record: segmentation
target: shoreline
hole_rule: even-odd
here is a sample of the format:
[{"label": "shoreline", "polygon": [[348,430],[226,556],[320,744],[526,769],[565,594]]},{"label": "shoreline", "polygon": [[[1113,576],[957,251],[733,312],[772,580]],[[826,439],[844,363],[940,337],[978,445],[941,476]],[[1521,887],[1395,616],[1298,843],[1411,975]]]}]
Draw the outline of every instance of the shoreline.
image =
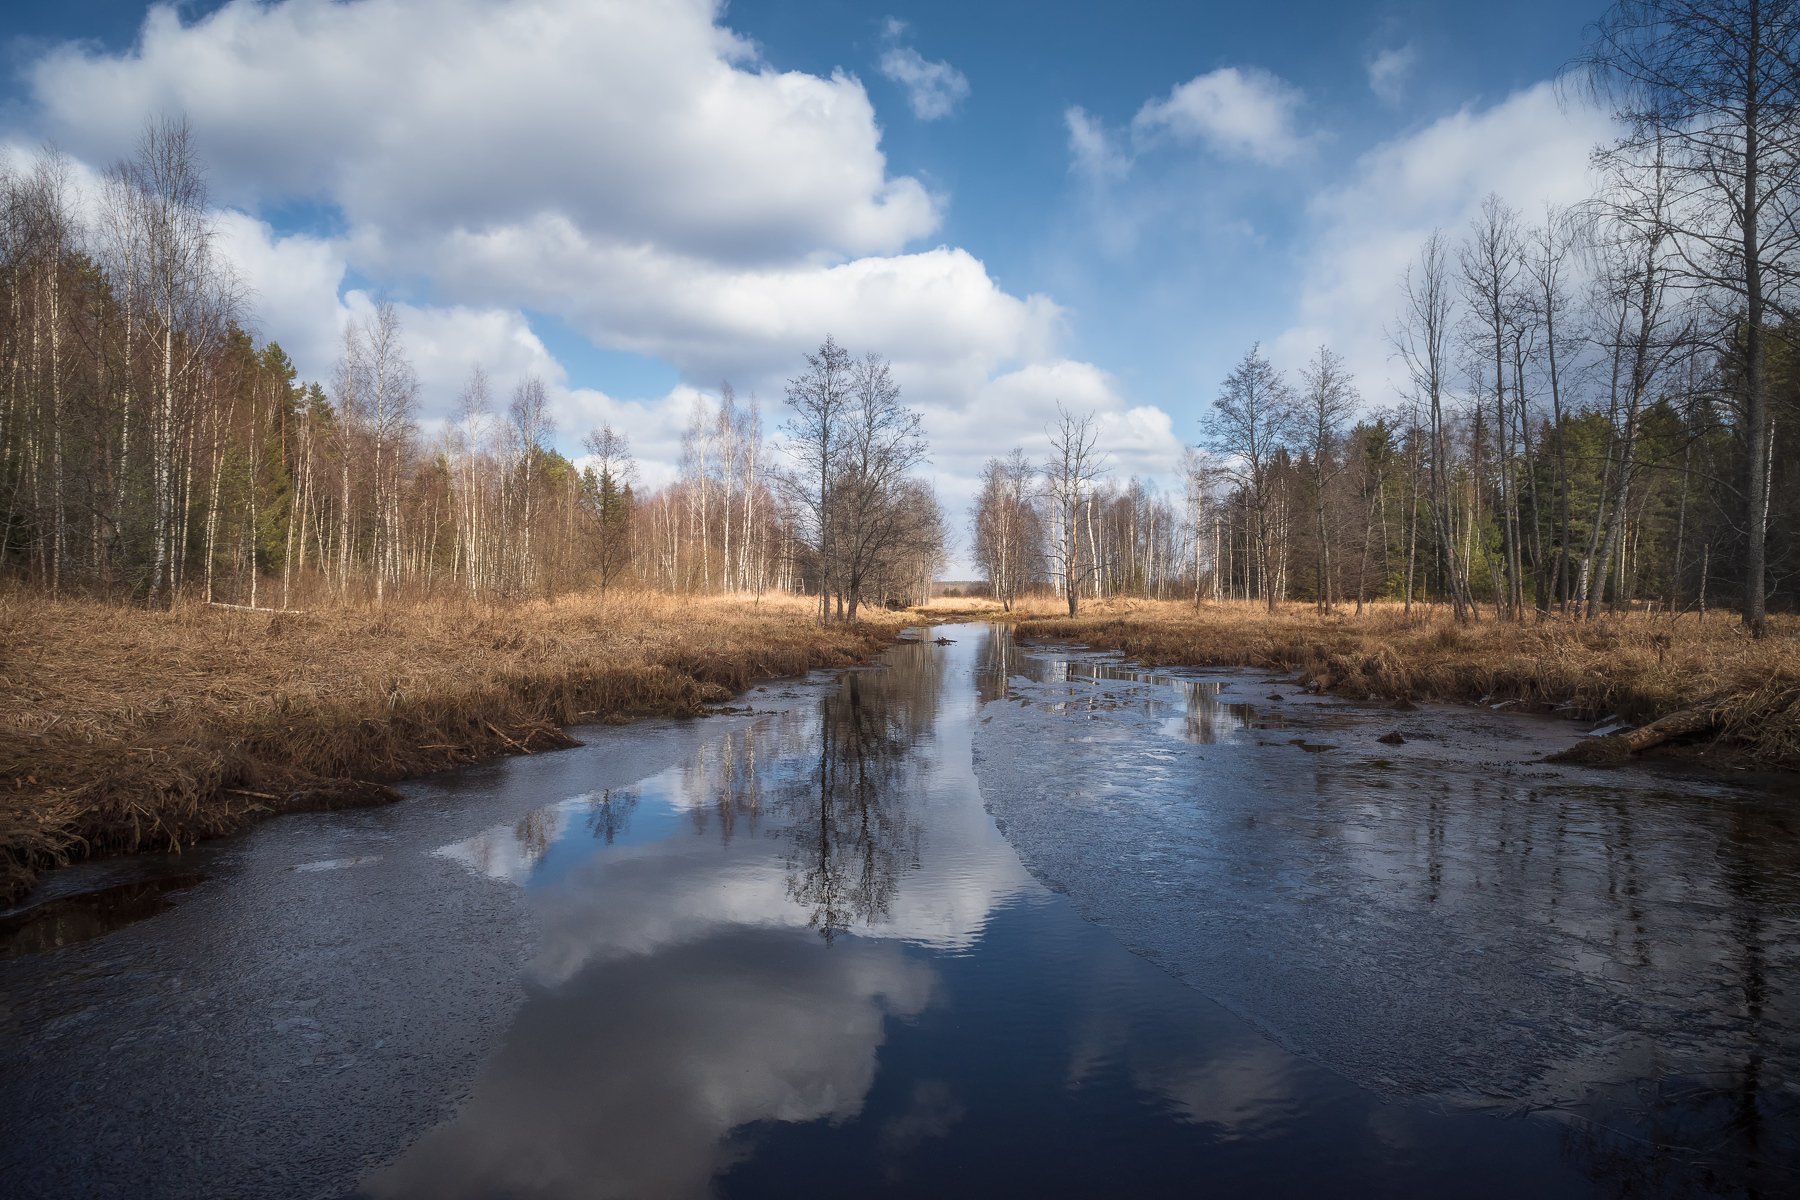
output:
[{"label": "shoreline", "polygon": [[401,798],[392,784],[460,766],[577,745],[567,728],[657,717],[696,717],[764,682],[871,661],[918,617],[882,612],[855,625],[819,627],[808,601],[642,595],[578,596],[506,607],[421,604],[287,614],[188,606],[168,612],[15,595],[0,597],[0,672],[13,688],[0,710],[0,907],[14,907],[34,889],[45,870],[117,854],[173,851],[285,813],[389,803]]},{"label": "shoreline", "polygon": [[1372,606],[1360,617],[1345,611],[1322,617],[1309,605],[1289,604],[1272,614],[1243,604],[1108,599],[1086,604],[1076,618],[1033,601],[1008,613],[986,601],[941,602],[932,617],[1004,621],[1021,637],[1115,651],[1144,666],[1257,668],[1295,674],[1298,686],[1351,699],[1469,703],[1595,722],[1612,716],[1638,728],[1667,717],[1698,714],[1706,727],[1640,750],[1608,745],[1588,765],[1624,762],[1628,757],[1790,777],[1800,772],[1800,641],[1786,624],[1762,642],[1744,637],[1724,613],[1710,624],[1609,616],[1588,623],[1566,619],[1457,626],[1444,615],[1403,615],[1397,606]]},{"label": "shoreline", "polygon": [[1610,716],[1640,724],[1697,707],[1708,713],[1708,732],[1646,749],[1641,760],[1741,777],[1746,772],[1790,779],[1800,768],[1800,649],[1791,635],[1751,643],[1722,622],[1678,628],[1637,618],[1466,626],[1379,609],[1322,618],[1305,605],[1268,614],[1233,604],[1124,600],[1093,602],[1075,619],[1032,603],[1008,613],[992,602],[943,600],[904,612],[873,611],[856,625],[819,627],[805,598],[673,597],[640,593],[494,606],[433,602],[293,614],[192,606],[159,613],[99,603],[0,594],[0,672],[14,692],[0,706],[0,908],[17,906],[47,870],[85,859],[181,848],[286,813],[389,803],[400,798],[391,785],[450,768],[577,745],[568,727],[701,715],[764,682],[870,662],[912,627],[978,620],[1010,624],[1018,637],[1117,652],[1141,665],[1263,669],[1296,674],[1299,686],[1352,699],[1468,703],[1591,721]]}]

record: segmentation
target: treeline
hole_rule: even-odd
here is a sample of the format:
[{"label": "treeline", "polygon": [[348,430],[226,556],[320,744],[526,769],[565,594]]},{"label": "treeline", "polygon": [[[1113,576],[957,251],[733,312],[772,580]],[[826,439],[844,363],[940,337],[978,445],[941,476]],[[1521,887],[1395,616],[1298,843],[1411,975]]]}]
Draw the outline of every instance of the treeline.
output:
[{"label": "treeline", "polygon": [[244,472],[256,469],[237,431],[270,404],[269,375],[281,362],[256,353],[236,325],[241,298],[228,271],[216,257],[199,174],[185,130],[160,123],[149,130],[137,156],[106,173],[91,220],[82,220],[67,161],[48,152],[26,167],[0,166],[0,267],[5,303],[0,315],[0,561],[57,591],[76,585],[124,586],[164,600],[207,563],[193,548],[219,540],[214,501],[223,492],[229,440]]},{"label": "treeline", "polygon": [[[1550,611],[1586,614],[1650,604],[1669,611],[1699,611],[1744,600],[1747,462],[1741,353],[1714,354],[1690,341],[1695,322],[1671,310],[1642,321],[1643,277],[1599,272],[1572,280],[1593,228],[1561,213],[1562,243],[1493,200],[1466,241],[1431,240],[1409,287],[1437,299],[1439,382],[1435,420],[1429,389],[1369,412],[1336,354],[1322,348],[1292,381],[1254,347],[1229,375],[1179,473],[1185,489],[1170,496],[1137,479],[1111,480],[1101,460],[1071,506],[1055,489],[1067,447],[1095,434],[1093,419],[1064,417],[1053,429],[1050,461],[1034,465],[1020,451],[988,461],[969,526],[976,560],[998,600],[1046,588],[1061,595],[1313,601],[1323,610],[1381,599],[1451,605],[1471,617]],[[1767,598],[1789,610],[1800,597],[1800,357],[1786,325],[1770,325],[1766,374],[1773,428],[1765,458]],[[1470,301],[1492,277],[1478,268],[1474,246],[1504,246],[1502,279],[1511,290],[1561,266],[1539,306],[1509,290],[1496,361],[1492,329]]]},{"label": "treeline", "polygon": [[1791,309],[1800,256],[1800,4],[1791,0],[1629,0],[1608,11],[1573,79],[1611,101],[1626,133],[1594,154],[1602,185],[1588,203],[1530,220],[1493,195],[1461,239],[1434,232],[1405,276],[1389,342],[1407,382],[1397,401],[1368,410],[1336,353],[1321,347],[1292,382],[1254,347],[1228,376],[1186,464],[1181,509],[1138,483],[1109,488],[1088,419],[1061,418],[1048,460],[1035,469],[1021,455],[990,461],[972,521],[977,557],[1002,600],[1034,585],[1053,586],[1069,600],[1112,593],[1314,600],[1322,610],[1381,597],[1449,604],[1460,620],[1558,610],[1588,615],[1647,602],[1677,612],[1733,603],[1752,632],[1765,633],[1768,604],[1792,608],[1800,598],[1800,326]]},{"label": "treeline", "polygon": [[417,424],[418,386],[395,308],[386,304],[349,323],[330,387],[302,382],[278,343],[255,344],[245,298],[220,252],[201,167],[185,122],[165,119],[149,124],[133,157],[108,169],[95,195],[77,192],[68,162],[51,150],[24,164],[0,165],[0,569],[52,591],[128,595],[162,606],[180,594],[280,608],[318,592],[382,598],[399,589],[453,587],[512,595],[553,588],[586,572],[608,531],[607,480],[579,470],[551,450],[543,384],[521,381],[503,421],[488,418],[485,379],[472,379],[463,423],[432,444],[422,443]]},{"label": "treeline", "polygon": [[[420,390],[396,307],[385,302],[349,320],[331,379],[304,383],[278,343],[256,344],[245,298],[223,257],[188,127],[174,119],[149,125],[134,156],[108,170],[96,195],[79,194],[68,162],[51,150],[0,172],[0,572],[51,591],[126,596],[165,606],[178,594],[261,607],[405,595],[546,596],[568,588],[641,584],[676,591],[814,590],[833,593],[848,616],[861,601],[921,597],[944,554],[943,522],[930,488],[907,473],[924,458],[924,442],[878,357],[844,374],[879,386],[818,405],[810,373],[794,384],[795,422],[829,444],[796,443],[810,483],[795,487],[789,463],[770,455],[757,402],[740,405],[728,384],[696,404],[674,483],[643,489],[626,432],[604,427],[585,434],[581,459],[560,454],[544,382],[526,377],[502,392],[476,367],[460,395],[456,418],[425,435],[419,426]],[[829,342],[820,353],[835,364],[843,353]]]},{"label": "treeline", "polygon": [[903,406],[887,360],[874,353],[855,359],[829,336],[785,389],[788,411],[778,454],[771,454],[756,397],[741,405],[729,381],[720,385],[718,400],[699,398],[682,438],[677,481],[635,502],[635,573],[646,582],[669,591],[759,592],[768,588],[819,595],[821,616],[853,619],[863,603],[900,604],[925,600],[946,557],[948,538],[942,511],[930,485],[913,473],[926,461],[928,450],[917,413]]}]

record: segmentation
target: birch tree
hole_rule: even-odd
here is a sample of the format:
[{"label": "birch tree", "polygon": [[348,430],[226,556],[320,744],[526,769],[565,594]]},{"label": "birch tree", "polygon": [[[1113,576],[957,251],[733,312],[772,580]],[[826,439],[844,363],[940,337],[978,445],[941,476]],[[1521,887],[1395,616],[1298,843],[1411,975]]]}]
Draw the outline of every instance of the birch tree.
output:
[{"label": "birch tree", "polygon": [[1744,542],[1741,620],[1754,637],[1766,636],[1767,553],[1771,436],[1767,321],[1772,313],[1793,321],[1800,254],[1800,0],[1618,0],[1594,27],[1582,65],[1597,94],[1611,102],[1627,133],[1600,153],[1603,162],[1641,165],[1652,158],[1665,163],[1683,200],[1672,214],[1681,288],[1692,290],[1711,310],[1715,346],[1741,355],[1740,381],[1734,397],[1743,432],[1743,473],[1739,498]]},{"label": "birch tree", "polygon": [[1105,473],[1105,456],[1098,449],[1098,427],[1093,413],[1074,414],[1058,403],[1056,423],[1047,430],[1051,449],[1041,468],[1044,493],[1051,515],[1051,563],[1071,617],[1078,614],[1081,589],[1097,575],[1092,553],[1084,559],[1081,546],[1082,526],[1095,486]]},{"label": "birch tree", "polygon": [[1402,279],[1402,311],[1398,329],[1390,333],[1390,340],[1408,372],[1412,394],[1427,416],[1425,454],[1430,486],[1429,504],[1435,537],[1457,621],[1478,620],[1469,583],[1467,559],[1459,543],[1451,495],[1451,438],[1445,410],[1449,367],[1449,342],[1454,316],[1448,264],[1448,247],[1440,230],[1432,232],[1415,263]]},{"label": "birch tree", "polygon": [[982,468],[982,486],[970,518],[973,555],[990,582],[994,598],[1009,612],[1024,589],[1033,581],[1046,552],[1043,527],[1032,498],[1036,472],[1022,448],[1015,448],[1006,458],[990,458]]},{"label": "birch tree", "polygon": [[1281,597],[1280,577],[1282,564],[1277,561],[1276,546],[1280,537],[1274,469],[1279,455],[1285,450],[1297,424],[1297,405],[1291,387],[1255,345],[1226,378],[1208,416],[1203,419],[1204,441],[1245,496],[1263,597],[1269,611],[1274,611]]},{"label": "birch tree", "polygon": [[1296,424],[1300,445],[1311,460],[1317,544],[1315,567],[1318,611],[1328,614],[1333,608],[1332,535],[1328,513],[1330,505],[1329,488],[1345,467],[1342,446],[1344,429],[1361,400],[1341,357],[1322,345],[1302,370]]},{"label": "birch tree", "polygon": [[830,620],[830,596],[840,585],[833,542],[834,477],[847,433],[855,364],[850,355],[828,335],[816,353],[805,355],[807,369],[787,383],[787,401],[791,412],[784,428],[793,471],[784,477],[784,486],[793,503],[800,526],[799,535],[813,555],[819,571],[820,622]]}]

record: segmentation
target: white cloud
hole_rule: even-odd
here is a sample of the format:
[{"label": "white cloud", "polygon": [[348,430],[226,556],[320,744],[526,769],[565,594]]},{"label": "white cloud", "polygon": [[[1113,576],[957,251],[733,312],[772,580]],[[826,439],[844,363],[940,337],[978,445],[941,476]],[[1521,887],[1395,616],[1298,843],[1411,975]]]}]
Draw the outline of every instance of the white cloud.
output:
[{"label": "white cloud", "polygon": [[1402,374],[1390,360],[1385,330],[1399,311],[1399,279],[1433,229],[1461,238],[1486,195],[1495,192],[1532,222],[1541,219],[1546,204],[1569,205],[1588,197],[1592,184],[1587,160],[1591,147],[1612,137],[1611,121],[1598,109],[1560,104],[1554,85],[1546,82],[1518,92],[1487,108],[1467,107],[1414,132],[1374,147],[1360,157],[1343,182],[1316,195],[1309,208],[1314,232],[1295,253],[1302,270],[1294,323],[1270,344],[1271,355],[1281,366],[1295,367],[1320,343],[1343,352],[1370,403],[1385,404],[1395,399]]},{"label": "white cloud", "polygon": [[1002,456],[1015,447],[1023,448],[1033,461],[1044,461],[1050,450],[1049,429],[1057,419],[1059,405],[1076,414],[1094,414],[1100,429],[1099,447],[1106,453],[1110,472],[1117,479],[1171,480],[1183,450],[1171,416],[1158,406],[1130,404],[1111,375],[1089,363],[1064,358],[1035,362],[998,375],[973,389],[970,402],[926,405],[923,414],[933,445],[941,498],[954,516],[965,512],[974,498],[980,467],[990,457]]},{"label": "white cloud", "polygon": [[925,122],[949,117],[961,102],[967,99],[971,90],[966,75],[947,62],[927,60],[912,46],[896,44],[907,28],[904,23],[890,17],[884,27],[884,39],[888,44],[877,64],[882,75],[905,89],[910,107],[915,117]]},{"label": "white cloud", "polygon": [[[592,387],[572,386],[564,365],[546,348],[520,309],[490,305],[438,305],[397,302],[404,348],[415,364],[420,384],[420,428],[429,439],[455,418],[459,397],[473,367],[479,363],[488,376],[495,411],[503,410],[513,387],[528,375],[544,380],[554,420],[571,452],[586,432],[607,423],[629,432],[646,483],[655,487],[674,479],[681,432],[700,393],[685,384],[660,397],[618,398]],[[303,379],[329,387],[344,328],[352,318],[369,315],[378,299],[362,288],[342,289],[348,268],[343,241],[300,234],[277,235],[267,223],[234,210],[219,214],[220,246],[241,275],[263,336],[281,343]]]},{"label": "white cloud", "polygon": [[1201,144],[1218,157],[1244,159],[1272,166],[1285,165],[1303,156],[1312,142],[1297,129],[1297,116],[1305,98],[1299,90],[1272,73],[1256,68],[1224,67],[1175,86],[1165,98],[1148,100],[1138,109],[1127,130],[1117,134],[1082,106],[1071,106],[1064,111],[1071,173],[1097,184],[1125,179],[1141,156],[1167,143]]},{"label": "white cloud", "polygon": [[1304,152],[1308,142],[1296,129],[1296,116],[1304,98],[1297,89],[1272,73],[1256,68],[1224,67],[1199,76],[1175,87],[1165,99],[1147,101],[1132,120],[1133,140],[1141,145],[1151,145],[1166,137],[1185,142],[1201,142],[1220,156],[1242,158],[1277,166],[1294,160]]},{"label": "white cloud", "polygon": [[1131,161],[1121,150],[1103,123],[1078,106],[1070,106],[1064,114],[1072,172],[1092,181],[1101,182],[1122,178],[1129,172]]},{"label": "white cloud", "polygon": [[26,79],[47,133],[79,156],[104,162],[130,149],[145,113],[185,111],[228,203],[322,195],[341,207],[350,225],[371,227],[390,237],[520,221],[548,211],[636,240],[724,258],[892,251],[938,226],[938,203],[915,178],[888,176],[869,99],[855,79],[777,71],[760,60],[751,45],[716,23],[712,0],[363,0],[354,4],[301,0],[271,6],[236,0],[189,24],[169,5],[151,8],[135,49],[117,57],[84,44],[64,45],[30,66]]},{"label": "white cloud", "polygon": [[[983,460],[1019,444],[1042,458],[1057,404],[1098,414],[1119,474],[1165,474],[1181,453],[1169,416],[1156,408],[1130,405],[1110,377],[1094,365],[1058,356],[1063,311],[1045,296],[1015,297],[998,287],[973,255],[948,248],[816,268],[747,269],[637,255],[616,259],[578,243],[547,242],[552,252],[537,256],[542,238],[466,249],[457,255],[467,275],[446,276],[451,294],[505,296],[508,304],[398,305],[407,351],[419,367],[422,425],[428,435],[450,421],[467,374],[478,361],[488,373],[497,408],[517,381],[529,374],[544,379],[563,446],[572,453],[583,433],[608,422],[629,435],[646,484],[657,487],[675,479],[680,437],[696,404],[717,398],[686,382],[657,397],[621,397],[570,382],[567,372],[533,332],[521,307],[540,307],[573,289],[584,297],[570,320],[603,341],[662,359],[709,388],[723,377],[760,396],[771,424],[779,423],[784,381],[827,330],[854,351],[877,350],[891,359],[906,400],[923,414],[941,499],[958,528]],[[275,233],[265,222],[230,211],[221,217],[222,242],[250,287],[266,333],[281,341],[305,378],[329,381],[345,323],[376,302],[361,288],[339,292],[348,270],[344,241]],[[589,278],[608,278],[618,286],[594,291],[580,287]]]},{"label": "white cloud", "polygon": [[[925,412],[952,518],[971,481],[957,476],[976,452],[1032,436],[1041,422],[1011,410],[992,412],[981,438],[965,437],[960,419],[997,380],[1027,368],[1098,371],[1062,358],[1063,312],[1048,296],[1010,294],[965,249],[917,246],[938,227],[944,201],[913,177],[889,173],[872,102],[857,79],[778,70],[725,25],[715,0],[291,0],[276,6],[238,0],[193,21],[169,5],[151,9],[135,47],[115,55],[87,43],[59,46],[25,68],[27,140],[50,137],[90,164],[129,154],[146,113],[185,112],[226,213],[222,240],[255,291],[262,333],[283,343],[307,377],[328,379],[345,319],[384,287],[415,303],[401,305],[428,429],[450,416],[470,365],[484,364],[500,402],[525,372],[546,380],[566,451],[602,419],[627,431],[652,483],[672,474],[679,429],[701,388],[728,377],[778,421],[783,382],[828,331],[850,347],[889,355],[909,400]],[[549,313],[598,345],[655,357],[673,365],[682,382],[670,395],[624,398],[574,380],[531,329],[526,310]],[[955,69],[903,54],[893,63],[920,116],[941,115],[968,93]],[[298,203],[330,214],[332,236],[276,230],[260,217]],[[1097,400],[1122,418],[1128,407],[1110,386]],[[884,27],[888,50],[902,50],[903,24]]]},{"label": "white cloud", "polygon": [[504,296],[509,303],[559,311],[596,341],[663,358],[689,379],[711,382],[728,375],[748,384],[783,377],[828,331],[859,349],[877,349],[895,360],[994,366],[1008,360],[1047,353],[1060,332],[1061,310],[1045,296],[1016,297],[997,287],[981,262],[963,250],[943,247],[911,254],[860,258],[829,265],[806,263],[748,267],[680,256],[587,234],[559,217],[524,225],[449,238],[439,280],[450,294]]},{"label": "white cloud", "polygon": [[1400,46],[1382,49],[1367,62],[1368,86],[1376,96],[1389,105],[1397,105],[1401,100],[1417,60],[1417,48],[1409,43]]},{"label": "white cloud", "polygon": [[248,292],[247,301],[263,336],[280,342],[305,379],[327,382],[330,362],[337,356],[345,313],[337,299],[348,267],[342,247],[330,239],[298,234],[278,237],[266,222],[234,210],[221,214],[218,224],[219,246],[236,268]]}]

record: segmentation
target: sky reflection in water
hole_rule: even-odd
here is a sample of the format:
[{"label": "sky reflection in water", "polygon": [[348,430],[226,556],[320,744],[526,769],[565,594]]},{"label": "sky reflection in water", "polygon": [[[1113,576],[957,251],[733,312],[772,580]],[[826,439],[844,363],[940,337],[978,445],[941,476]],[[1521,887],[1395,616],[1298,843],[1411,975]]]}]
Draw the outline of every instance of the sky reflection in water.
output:
[{"label": "sky reflection in water", "polygon": [[[1313,770],[1361,771],[1342,709],[1279,716],[1237,692],[1259,684],[1166,679],[1077,655],[1021,655],[1001,631],[955,629],[953,646],[901,646],[882,670],[850,673],[814,707],[765,715],[713,739],[687,761],[630,785],[572,797],[437,851],[494,886],[523,889],[537,921],[526,999],[458,1115],[364,1182],[373,1196],[994,1195],[1192,1194],[1197,1184],[1262,1191],[1596,1195],[1689,1190],[1692,1162],[1595,1140],[1584,1125],[1469,1111],[1317,1065],[1332,1043],[1273,1037],[1201,995],[1245,998],[1228,980],[1189,974],[1189,988],[1121,946],[1160,926],[1037,883],[984,808],[976,779],[994,777],[993,722],[1009,721],[1007,778],[1036,797],[1026,845],[1063,820],[1068,854],[1123,881],[1136,907],[1238,942],[1260,936],[1252,913],[1236,931],[1196,911],[1213,900],[1208,882],[1168,868],[1168,831],[1129,813],[1123,829],[1138,842],[1086,841],[1085,817],[1117,792],[1160,799],[1185,778],[1185,836],[1232,840],[1238,815],[1179,755],[1278,744]],[[1327,904],[1332,872],[1305,854],[1280,868],[1294,888],[1269,894],[1279,952],[1309,955],[1282,923],[1295,891]],[[1365,846],[1362,869],[1415,872],[1404,829],[1401,846]],[[1257,972],[1262,955],[1185,960],[1162,954],[1164,965]],[[1460,953],[1413,927],[1411,954]],[[1343,1008],[1342,998],[1316,986],[1294,1004]],[[1310,756],[1288,746],[1290,727],[1324,751]],[[995,810],[1018,821],[1016,796]]]}]

